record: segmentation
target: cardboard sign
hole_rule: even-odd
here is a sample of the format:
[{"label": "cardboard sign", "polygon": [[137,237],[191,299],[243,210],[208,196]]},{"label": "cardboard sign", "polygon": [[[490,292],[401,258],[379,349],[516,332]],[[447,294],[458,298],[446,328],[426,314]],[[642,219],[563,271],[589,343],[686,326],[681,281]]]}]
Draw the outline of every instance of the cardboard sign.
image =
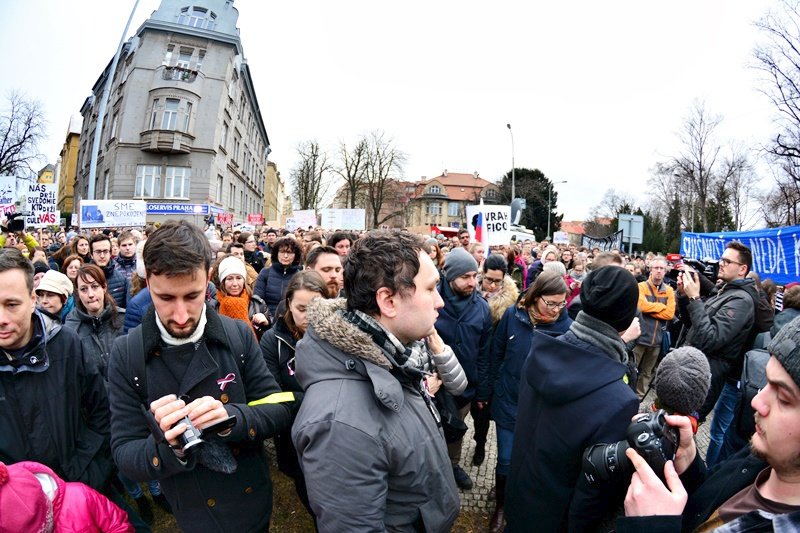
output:
[{"label": "cardboard sign", "polygon": [[485,247],[497,245],[507,245],[511,237],[510,226],[511,207],[507,205],[471,205],[466,207],[467,225],[471,241],[481,242]]},{"label": "cardboard sign", "polygon": [[26,218],[26,227],[45,227],[49,225],[59,225],[60,214],[57,209],[57,185],[53,184],[29,184],[27,188],[25,207],[25,211],[30,213]]},{"label": "cardboard sign", "polygon": [[220,213],[216,215],[217,223],[220,225],[233,225],[233,213]]},{"label": "cardboard sign", "polygon": [[248,214],[247,219],[248,224],[257,225],[263,225],[263,214],[259,213],[257,214]]}]

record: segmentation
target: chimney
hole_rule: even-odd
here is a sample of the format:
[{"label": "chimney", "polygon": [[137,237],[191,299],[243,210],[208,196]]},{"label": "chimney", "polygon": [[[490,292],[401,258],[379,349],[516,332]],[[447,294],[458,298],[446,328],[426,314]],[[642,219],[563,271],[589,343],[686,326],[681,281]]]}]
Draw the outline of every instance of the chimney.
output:
[{"label": "chimney", "polygon": [[443,177],[446,177],[448,174],[448,172],[446,168],[443,172]]}]

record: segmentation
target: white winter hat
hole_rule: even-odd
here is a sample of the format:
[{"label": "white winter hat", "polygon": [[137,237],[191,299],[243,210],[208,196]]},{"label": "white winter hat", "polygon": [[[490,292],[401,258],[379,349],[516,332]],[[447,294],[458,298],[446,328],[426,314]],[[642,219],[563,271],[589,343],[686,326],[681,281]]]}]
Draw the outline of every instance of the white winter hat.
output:
[{"label": "white winter hat", "polygon": [[68,297],[73,293],[73,282],[64,274],[55,270],[48,270],[40,280],[39,284],[36,289],[36,291],[46,291],[61,295]]},{"label": "white winter hat", "polygon": [[226,277],[232,274],[237,274],[246,279],[247,274],[245,264],[239,257],[229,256],[221,261],[218,268],[219,278],[220,282],[223,282]]},{"label": "white winter hat", "polygon": [[144,262],[143,257],[143,249],[146,242],[145,240],[141,240],[137,243],[136,254],[136,272],[138,277],[142,280],[146,280],[146,274]]}]

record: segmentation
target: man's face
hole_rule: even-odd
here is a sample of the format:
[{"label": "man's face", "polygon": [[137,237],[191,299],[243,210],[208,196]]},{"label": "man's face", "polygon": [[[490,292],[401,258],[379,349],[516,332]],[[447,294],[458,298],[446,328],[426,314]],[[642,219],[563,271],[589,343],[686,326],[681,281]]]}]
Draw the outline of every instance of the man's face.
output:
[{"label": "man's face", "polygon": [[98,266],[102,268],[106,267],[109,263],[111,259],[111,242],[107,240],[102,240],[91,244],[92,261]]},{"label": "man's face", "polygon": [[454,279],[450,282],[450,286],[455,293],[460,296],[468,296],[473,293],[477,284],[477,271],[470,271]]},{"label": "man's face", "polygon": [[191,336],[197,328],[205,301],[207,287],[208,275],[204,269],[198,268],[193,273],[173,276],[161,275],[151,275],[147,278],[148,286],[156,313],[170,335],[177,338],[186,338]]},{"label": "man's face", "polygon": [[469,245],[470,240],[469,233],[464,233],[460,235],[459,235],[458,239],[462,246],[465,247]]},{"label": "man's face", "polygon": [[776,473],[785,475],[790,474],[797,476],[800,472],[800,412],[800,388],[774,356],[769,359],[766,369],[767,385],[750,401],[755,413],[756,431],[750,440],[751,449],[754,454],[767,460]]},{"label": "man's face", "polygon": [[329,253],[323,253],[318,257],[313,270],[317,272],[322,276],[328,287],[330,297],[336,297],[341,289],[343,282],[343,271],[340,256]]},{"label": "man's face", "polygon": [[666,262],[660,260],[658,261],[654,261],[651,263],[650,274],[650,280],[652,284],[657,286],[662,283],[665,276],[666,270]]},{"label": "man's face", "polygon": [[47,235],[43,235],[41,239],[40,245],[44,248],[47,248],[52,245],[52,239]]},{"label": "man's face", "polygon": [[404,344],[426,337],[434,332],[434,325],[438,316],[438,309],[442,308],[444,303],[437,289],[439,278],[438,271],[426,253],[419,252],[420,269],[414,279],[415,288],[413,292],[398,297],[395,301],[398,319],[394,321],[391,332]]},{"label": "man's face", "polygon": [[350,239],[344,239],[336,243],[335,248],[340,256],[344,257],[348,255],[351,246]]},{"label": "man's face", "polygon": [[66,234],[64,233],[59,233],[57,239],[58,237],[58,242],[63,245],[64,244],[66,243]]},{"label": "man's face", "polygon": [[567,263],[572,260],[572,252],[568,250],[566,250],[562,252],[562,261],[566,263]]},{"label": "man's face", "polygon": [[223,246],[226,246],[232,242],[232,236],[229,234],[227,234],[222,236],[222,240]]},{"label": "man's face", "polygon": [[269,233],[267,233],[267,242],[271,245],[275,242],[276,238],[276,234],[271,232]]},{"label": "man's face", "polygon": [[718,278],[724,282],[727,283],[737,279],[743,279],[746,275],[746,265],[742,264],[740,254],[735,250],[731,248],[726,248],[720,259],[719,264]]},{"label": "man's face", "polygon": [[130,238],[122,241],[119,244],[119,255],[125,258],[130,258],[134,256],[136,252],[136,246],[134,242],[134,239]]},{"label": "man's face", "polygon": [[0,348],[7,350],[21,348],[30,340],[31,334],[32,315],[36,302],[36,296],[34,291],[28,291],[24,272],[19,269],[12,269],[0,273]]},{"label": "man's face", "polygon": [[231,247],[230,252],[231,256],[237,257],[243,260],[244,262],[244,248],[240,247]]}]

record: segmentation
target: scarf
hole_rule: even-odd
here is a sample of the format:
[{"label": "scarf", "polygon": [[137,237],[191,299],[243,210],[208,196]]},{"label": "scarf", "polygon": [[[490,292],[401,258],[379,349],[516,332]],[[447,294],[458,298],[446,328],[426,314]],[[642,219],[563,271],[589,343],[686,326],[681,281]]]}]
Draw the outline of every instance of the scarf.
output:
[{"label": "scarf", "polygon": [[619,334],[613,327],[602,321],[589,315],[585,311],[580,311],[570,327],[570,331],[572,331],[578,339],[598,347],[611,358],[627,365],[628,361],[628,354],[623,341]]},{"label": "scarf", "polygon": [[197,327],[193,333],[187,338],[176,338],[169,334],[160,319],[157,312],[155,314],[156,324],[161,334],[161,338],[166,345],[177,346],[189,343],[195,343],[199,341],[203,335],[207,319],[206,318],[206,305],[203,305]]},{"label": "scarf", "polygon": [[217,293],[216,298],[220,305],[219,310],[219,314],[250,324],[249,309],[250,297],[244,289],[240,296],[232,296],[226,295],[219,291]]}]

